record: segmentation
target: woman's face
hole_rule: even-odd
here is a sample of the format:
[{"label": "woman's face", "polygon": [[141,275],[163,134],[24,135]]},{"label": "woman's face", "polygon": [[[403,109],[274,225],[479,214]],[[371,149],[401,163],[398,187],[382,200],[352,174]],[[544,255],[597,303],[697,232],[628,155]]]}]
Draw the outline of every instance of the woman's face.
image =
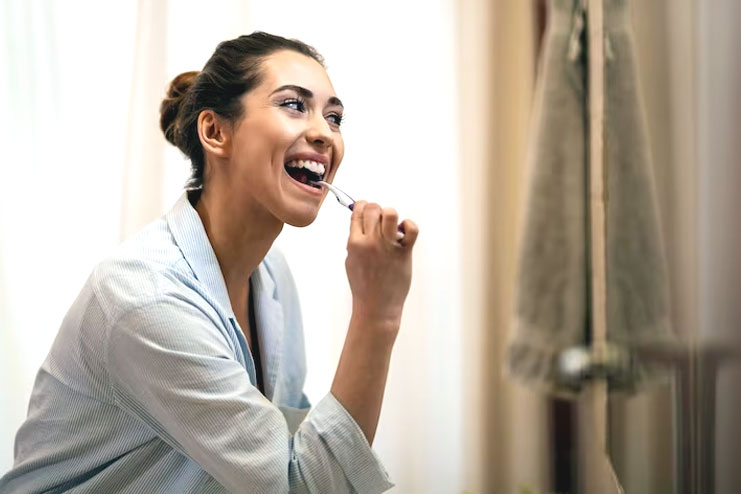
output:
[{"label": "woman's face", "polygon": [[[236,193],[249,197],[282,222],[297,226],[306,226],[314,220],[326,193],[323,189],[303,183],[309,169],[320,173],[324,180],[331,183],[345,152],[340,127],[343,108],[324,69],[318,62],[300,53],[286,50],[269,55],[261,64],[262,83],[243,96],[244,114],[233,130],[232,144],[228,170],[230,187],[236,187]],[[324,165],[323,174],[316,164]]]}]

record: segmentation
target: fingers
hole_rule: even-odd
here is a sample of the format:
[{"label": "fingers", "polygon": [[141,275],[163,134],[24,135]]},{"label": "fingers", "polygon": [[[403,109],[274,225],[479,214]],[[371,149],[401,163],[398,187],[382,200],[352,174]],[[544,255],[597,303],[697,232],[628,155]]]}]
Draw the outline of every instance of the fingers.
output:
[{"label": "fingers", "polygon": [[[418,235],[418,227],[413,221],[406,219],[399,225],[398,213],[392,208],[382,208],[377,204],[364,201],[357,201],[354,205],[351,217],[350,232],[350,240],[359,240],[363,237],[372,236],[378,236],[389,242],[407,247],[413,246]],[[404,237],[401,241],[397,241],[397,232],[400,228],[404,233]]]},{"label": "fingers", "polygon": [[365,207],[367,203],[366,201],[358,201],[354,203],[351,217],[350,232],[350,238],[356,238],[362,236],[363,232],[363,212]]},{"label": "fingers", "polygon": [[381,208],[377,203],[367,203],[363,211],[363,231],[365,235],[376,235],[380,234]]},{"label": "fingers", "polygon": [[392,208],[383,208],[381,216],[381,233],[385,239],[391,242],[396,242],[396,235],[398,223],[398,213]]},{"label": "fingers", "polygon": [[404,238],[400,242],[401,245],[405,247],[411,247],[415,244],[419,231],[418,226],[412,221],[406,218],[401,224],[402,231],[404,232]]}]

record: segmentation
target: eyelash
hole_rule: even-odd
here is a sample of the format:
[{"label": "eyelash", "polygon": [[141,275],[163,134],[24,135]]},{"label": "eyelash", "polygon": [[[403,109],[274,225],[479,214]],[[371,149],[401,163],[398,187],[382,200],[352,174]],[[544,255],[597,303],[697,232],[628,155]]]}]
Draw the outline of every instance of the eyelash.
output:
[{"label": "eyelash", "polygon": [[305,112],[305,100],[302,98],[290,98],[282,101],[280,106],[287,107],[292,107],[289,105],[297,105],[297,107],[291,109],[301,112]]},{"label": "eyelash", "polygon": [[[307,111],[305,109],[306,101],[302,98],[299,97],[295,98],[291,98],[283,100],[279,105],[283,107],[291,108],[296,111],[303,112]],[[339,127],[343,120],[343,115],[338,113],[333,113],[328,114],[326,118],[333,118],[335,119],[331,122],[335,125]],[[295,107],[290,106],[295,104]]]},{"label": "eyelash", "polygon": [[339,127],[342,123],[344,120],[344,116],[341,114],[336,113],[332,113],[328,115],[327,114],[327,118],[332,118],[332,117],[336,118],[335,122],[332,122]]}]

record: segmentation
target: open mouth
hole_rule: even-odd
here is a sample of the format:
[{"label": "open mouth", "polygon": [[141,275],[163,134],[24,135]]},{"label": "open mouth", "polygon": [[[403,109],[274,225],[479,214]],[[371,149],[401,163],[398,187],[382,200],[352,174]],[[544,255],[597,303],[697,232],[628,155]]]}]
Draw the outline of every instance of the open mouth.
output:
[{"label": "open mouth", "polygon": [[293,179],[303,184],[319,189],[322,189],[319,185],[313,182],[323,180],[325,172],[325,167],[323,164],[309,160],[293,160],[288,162],[284,165],[287,173]]}]

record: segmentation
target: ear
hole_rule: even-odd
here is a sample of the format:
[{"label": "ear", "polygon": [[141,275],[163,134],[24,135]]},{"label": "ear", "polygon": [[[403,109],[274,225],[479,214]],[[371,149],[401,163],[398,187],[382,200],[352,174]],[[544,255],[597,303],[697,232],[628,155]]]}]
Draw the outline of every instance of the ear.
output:
[{"label": "ear", "polygon": [[225,158],[229,156],[231,140],[230,128],[227,122],[216,114],[213,110],[208,109],[202,111],[199,115],[197,124],[199,137],[204,150],[220,158]]}]

